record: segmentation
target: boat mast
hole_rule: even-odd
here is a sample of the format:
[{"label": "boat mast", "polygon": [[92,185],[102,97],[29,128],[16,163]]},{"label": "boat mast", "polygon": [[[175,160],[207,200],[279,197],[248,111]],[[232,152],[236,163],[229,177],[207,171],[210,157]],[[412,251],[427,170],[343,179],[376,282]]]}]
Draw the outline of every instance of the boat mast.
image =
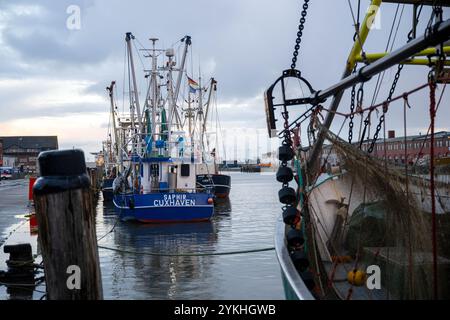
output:
[{"label": "boat mast", "polygon": [[180,71],[176,82],[175,95],[174,93],[175,102],[178,98],[181,85],[182,78],[184,71],[188,49],[189,45],[191,45],[191,37],[189,36],[185,36],[182,41],[184,40],[185,44],[184,50],[183,52],[182,59],[180,67]]},{"label": "boat mast", "polygon": [[156,116],[158,104],[158,80],[157,61],[157,57],[155,45],[158,40],[157,38],[151,38],[149,39],[152,43],[152,52],[151,56],[152,60],[151,81],[152,93],[152,104],[151,109],[152,113],[151,122],[151,136],[156,139]]},{"label": "boat mast", "polygon": [[135,38],[134,37],[131,32],[127,32],[129,33],[126,33],[126,38],[127,46],[129,54],[129,58],[131,73],[133,85],[134,101],[135,107],[136,105],[136,110],[138,122],[138,128],[140,133],[142,133],[142,122],[138,91],[134,64],[133,53],[131,44],[131,40]]},{"label": "boat mast", "polygon": [[112,81],[110,87],[105,88],[108,90],[110,99],[111,111],[112,119],[112,123],[114,135],[114,150],[116,157],[119,153],[119,145],[118,147],[119,141],[118,134],[116,124],[115,112],[114,95],[114,87],[116,83],[115,81]]},{"label": "boat mast", "polygon": [[173,60],[174,54],[173,49],[166,50],[166,55],[169,59],[168,64],[168,78],[167,85],[169,105],[168,108],[168,117],[166,126],[168,131],[167,136],[168,148],[169,152],[169,156],[171,156],[171,129],[172,125],[173,117],[176,111],[176,99],[174,99],[173,82],[172,71],[173,73],[173,64],[174,66]]},{"label": "boat mast", "polygon": [[211,78],[210,83],[210,88],[207,101],[204,115],[204,119],[202,127],[202,138],[206,132],[206,128],[207,120],[208,115],[213,91],[216,91],[216,85],[217,83],[214,78]]},{"label": "boat mast", "polygon": [[[200,65],[199,68],[199,80],[198,85],[199,83],[199,88],[198,95],[199,93],[198,102],[198,118],[194,126],[197,126],[197,122],[198,121],[199,130],[199,134],[201,134],[201,126],[203,121],[204,121],[203,116],[203,103],[202,98],[203,92],[201,80],[201,76]],[[204,156],[203,151],[204,144],[203,146],[203,136],[201,135],[199,137],[200,147],[202,158],[202,160]]]}]

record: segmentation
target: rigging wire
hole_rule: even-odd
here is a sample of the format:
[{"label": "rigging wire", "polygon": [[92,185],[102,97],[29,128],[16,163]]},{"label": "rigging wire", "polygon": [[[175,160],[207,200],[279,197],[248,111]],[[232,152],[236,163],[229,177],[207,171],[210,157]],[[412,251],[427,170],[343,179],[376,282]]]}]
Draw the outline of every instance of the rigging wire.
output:
[{"label": "rigging wire", "polygon": [[[374,92],[371,104],[374,104],[377,99],[379,91],[383,82],[386,71],[384,71],[380,74],[378,74]],[[387,43],[385,48],[385,52],[388,52],[392,37],[395,26],[395,24],[397,20],[398,12],[399,12],[400,4],[398,4],[396,8],[396,9],[393,21],[391,27]]]},{"label": "rigging wire", "polygon": [[358,16],[356,21],[354,13],[350,0],[347,0],[351,14],[355,30],[355,33],[353,37],[354,41],[355,41],[357,37],[359,44],[360,45],[362,54],[361,55],[363,58],[363,60],[366,60],[366,56],[365,52],[363,48],[363,44],[359,34],[360,18],[360,0],[358,0],[358,12],[357,14]]},{"label": "rigging wire", "polygon": [[385,107],[386,105],[391,103],[397,100],[404,98],[405,95],[409,96],[410,95],[419,91],[423,90],[423,89],[428,87],[428,83],[422,85],[400,95],[393,97],[390,101],[386,100],[384,101],[368,107],[362,108],[360,110],[356,110],[353,112],[345,113],[337,111],[334,111],[330,109],[322,107],[321,110],[341,116],[346,118],[350,116],[350,115],[361,114],[367,111],[372,111],[381,107]]}]

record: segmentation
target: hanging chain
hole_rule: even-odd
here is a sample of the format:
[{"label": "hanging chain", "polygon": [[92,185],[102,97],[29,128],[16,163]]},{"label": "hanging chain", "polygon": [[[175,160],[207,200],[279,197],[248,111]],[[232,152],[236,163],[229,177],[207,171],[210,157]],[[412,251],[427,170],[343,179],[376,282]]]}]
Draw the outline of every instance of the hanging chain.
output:
[{"label": "hanging chain", "polygon": [[[289,114],[286,108],[286,106],[283,112],[282,111],[282,116],[284,120],[284,131],[282,145],[286,145],[292,148],[291,132],[289,129]],[[281,166],[284,167],[288,166],[287,165],[287,161],[286,160],[282,160],[281,162]],[[287,187],[288,185],[288,183],[282,183],[283,187]]]},{"label": "hanging chain", "polygon": [[349,117],[350,117],[349,128],[348,138],[348,142],[351,144],[352,143],[353,133],[353,129],[354,125],[353,121],[354,117],[355,101],[356,93],[356,84],[352,86],[351,96],[350,113],[351,113]]},{"label": "hanging chain", "polygon": [[302,39],[301,39],[303,34],[304,26],[306,19],[307,11],[309,6],[308,4],[310,0],[304,0],[303,9],[301,13],[301,17],[299,23],[297,35],[296,42],[294,49],[292,60],[291,69],[295,69],[296,67],[298,53]]},{"label": "hanging chain", "polygon": [[386,102],[383,106],[383,112],[379,119],[379,122],[376,128],[375,134],[367,151],[368,153],[372,153],[380,132],[385,118],[385,114],[387,113],[389,104],[395,91],[401,72],[404,66],[404,65],[399,63],[398,68],[393,81],[388,97],[386,100]]},{"label": "hanging chain", "polygon": [[[356,90],[356,85],[355,83],[352,87],[351,94],[350,113],[351,113],[349,117],[350,117],[349,128],[348,138],[348,142],[351,144],[353,136],[353,132],[354,122],[353,124],[355,106]],[[357,66],[355,64],[355,66],[352,72],[353,74],[356,73]]]},{"label": "hanging chain", "polygon": [[[355,104],[356,106],[356,110],[358,111],[362,109],[363,100],[364,96],[364,83],[361,83],[357,93],[356,92],[356,86],[355,84],[352,88],[351,97],[351,104],[350,108],[351,112],[349,118],[350,118],[349,129],[349,135],[348,140],[350,144],[352,143],[353,133],[353,129],[354,125],[353,120],[355,115],[354,110],[355,112]],[[356,105],[355,103],[356,100]]]}]

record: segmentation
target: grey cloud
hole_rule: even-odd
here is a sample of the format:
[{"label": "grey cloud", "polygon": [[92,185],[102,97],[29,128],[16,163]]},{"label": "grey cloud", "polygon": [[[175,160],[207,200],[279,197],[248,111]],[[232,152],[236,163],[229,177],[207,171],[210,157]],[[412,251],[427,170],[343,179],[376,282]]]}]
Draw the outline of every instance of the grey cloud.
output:
[{"label": "grey cloud", "polygon": [[5,108],[0,106],[1,113],[0,118],[0,122],[5,122],[16,119],[42,117],[58,117],[83,114],[87,115],[91,113],[105,112],[105,121],[107,121],[107,111],[108,113],[107,105],[88,103],[78,104],[64,103],[66,104],[48,107],[35,107],[32,105],[16,105],[12,108]]},{"label": "grey cloud", "polygon": [[[0,78],[24,78],[45,77],[52,79],[69,79],[88,80],[95,83],[85,90],[86,95],[94,93],[106,97],[105,87],[113,80],[117,81],[120,102],[123,84],[124,33],[130,31],[145,45],[149,45],[148,37],[160,37],[160,47],[167,47],[189,33],[193,40],[190,57],[195,61],[194,77],[198,69],[197,60],[216,62],[213,76],[219,81],[219,103],[247,101],[264,91],[290,64],[302,3],[296,0],[275,1],[265,0],[243,0],[212,1],[208,0],[167,2],[138,0],[131,1],[103,0],[78,1],[74,0],[44,0],[38,1],[18,0],[13,2],[0,1],[0,9],[7,13],[13,5],[38,5],[43,9],[44,15],[17,16],[7,22],[0,36],[7,50],[0,51]],[[297,66],[317,90],[323,89],[340,79],[351,44],[354,31],[349,10],[342,2],[333,0],[311,1]],[[220,110],[222,121],[225,125],[244,125],[246,121],[253,126],[265,127],[262,97],[246,107]],[[378,52],[384,49],[396,5],[387,4],[382,7],[382,29],[372,31],[364,49],[368,52]],[[17,111],[17,115],[9,112],[8,120],[26,115],[37,115],[41,112],[52,114],[76,112],[90,112],[107,108],[108,104],[105,98],[105,105],[92,106],[74,105],[43,110]],[[426,80],[427,69],[423,67],[405,67],[397,90],[398,94]],[[70,31],[65,28],[66,7],[75,3],[81,7],[82,29],[78,31]],[[426,118],[426,93],[414,97],[412,103],[418,109],[417,113],[411,112],[409,119],[411,125],[419,128]],[[16,105],[23,105],[22,100],[34,92],[25,92],[19,95],[3,94],[0,108],[8,109]],[[409,27],[410,8],[406,8],[394,48],[404,44]],[[391,83],[393,74],[391,69],[386,75],[378,100],[385,99]],[[402,128],[401,115],[394,108],[388,126]],[[375,81],[365,84],[365,104],[370,103]],[[448,109],[443,108],[438,125],[448,127]],[[345,111],[349,110],[349,94],[347,91],[340,110]],[[429,13],[428,9],[423,10],[420,29],[426,24]],[[292,117],[301,113],[302,107],[292,108]],[[336,119],[337,130],[342,120]],[[448,18],[449,10],[443,14]]]}]

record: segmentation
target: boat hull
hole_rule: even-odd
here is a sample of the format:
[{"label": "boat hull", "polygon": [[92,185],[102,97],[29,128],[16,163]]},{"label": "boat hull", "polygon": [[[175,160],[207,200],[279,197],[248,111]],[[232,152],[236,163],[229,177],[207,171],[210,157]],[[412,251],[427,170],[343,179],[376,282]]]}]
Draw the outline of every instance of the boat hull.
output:
[{"label": "boat hull", "polygon": [[303,281],[295,267],[289,255],[289,253],[285,239],[285,231],[286,227],[282,220],[277,220],[275,234],[275,249],[280,266],[283,285],[285,296],[287,300],[314,300],[314,298],[304,282]]},{"label": "boat hull", "polygon": [[119,194],[114,196],[114,205],[122,220],[134,220],[146,223],[160,223],[183,222],[193,222],[210,220],[214,214],[214,207],[211,200],[213,196],[207,193],[169,193],[131,194]]},{"label": "boat hull", "polygon": [[217,198],[228,198],[231,188],[231,178],[229,175],[217,174],[213,174],[209,175],[197,175],[197,182],[202,188],[206,188],[210,189]]},{"label": "boat hull", "polygon": [[102,184],[102,188],[103,200],[109,202],[113,201],[113,196],[114,198],[112,185],[114,180],[115,179],[103,179]]}]

